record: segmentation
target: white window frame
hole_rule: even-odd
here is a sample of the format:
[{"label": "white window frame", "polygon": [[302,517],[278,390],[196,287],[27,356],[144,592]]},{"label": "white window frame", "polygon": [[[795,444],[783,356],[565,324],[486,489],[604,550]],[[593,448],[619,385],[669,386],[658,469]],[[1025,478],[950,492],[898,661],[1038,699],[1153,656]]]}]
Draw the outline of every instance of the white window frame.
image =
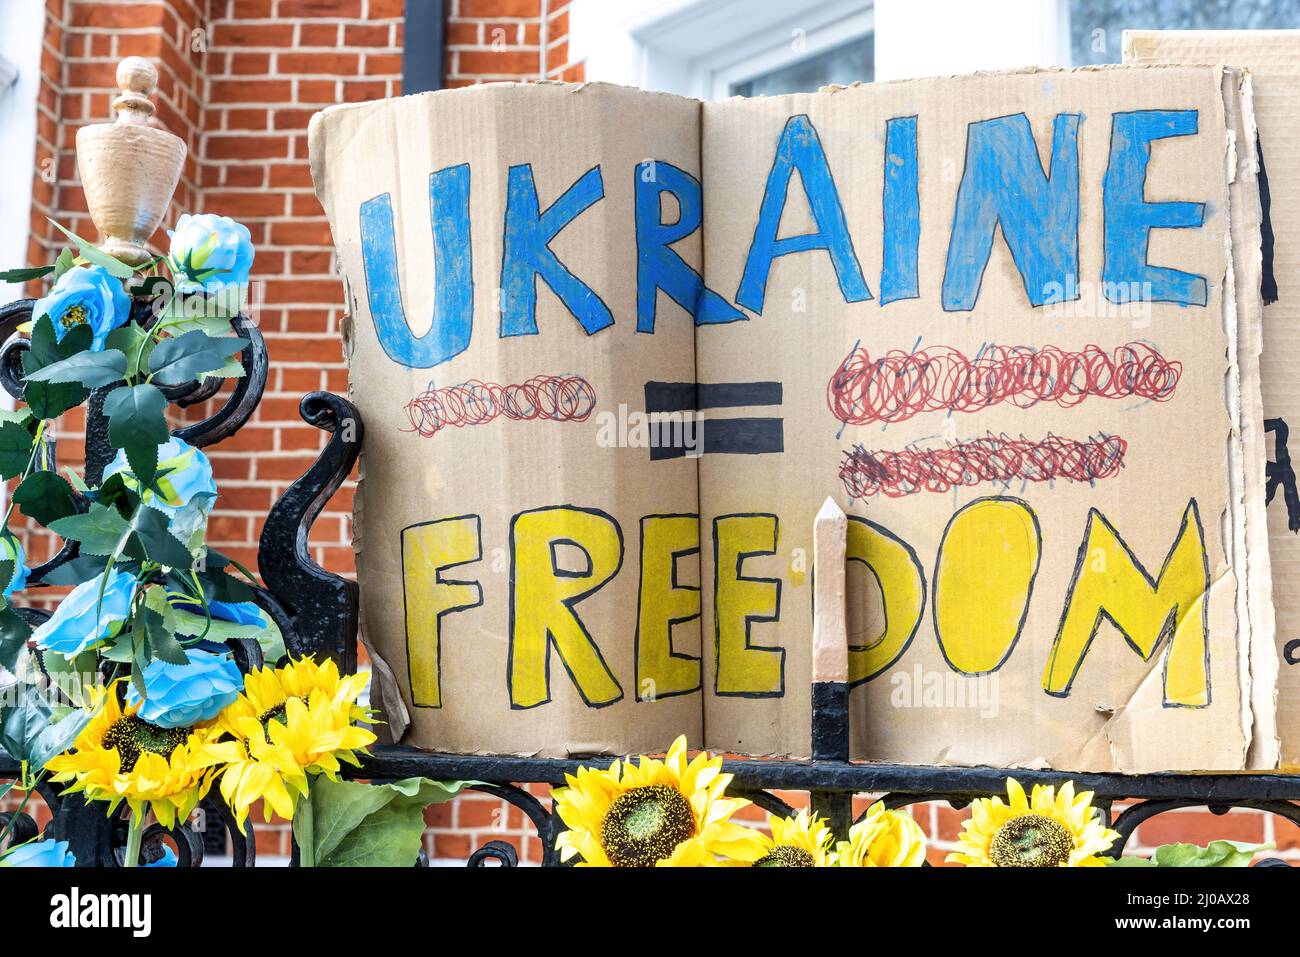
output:
[{"label": "white window frame", "polygon": [[[958,74],[975,71],[1069,64],[1068,0],[689,0],[575,0],[570,8],[570,48],[572,61],[585,63],[586,80],[610,82],[707,99],[726,98],[732,85],[785,66],[868,32],[874,41],[875,81]],[[790,45],[796,29],[802,31],[803,49]]]},{"label": "white window frame", "polygon": [[707,99],[727,98],[733,85],[805,59],[856,37],[871,35],[874,25],[872,0],[730,0],[576,0],[571,9],[571,58],[586,63],[586,78]]},{"label": "white window frame", "polygon": [[735,47],[725,52],[720,51],[694,65],[698,75],[693,81],[701,88],[707,90],[706,99],[728,99],[734,86],[813,57],[855,39],[863,39],[874,44],[874,14],[872,8],[839,16],[817,27],[792,27],[791,32],[780,44],[772,45],[769,38],[758,38],[754,43],[765,43],[766,47],[734,60],[738,51]]}]

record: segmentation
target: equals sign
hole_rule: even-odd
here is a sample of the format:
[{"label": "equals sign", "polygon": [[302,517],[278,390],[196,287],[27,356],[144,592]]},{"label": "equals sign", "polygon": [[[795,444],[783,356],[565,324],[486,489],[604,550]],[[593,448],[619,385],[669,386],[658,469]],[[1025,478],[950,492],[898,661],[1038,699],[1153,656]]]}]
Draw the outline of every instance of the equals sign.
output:
[{"label": "equals sign", "polygon": [[769,381],[725,383],[679,383],[650,381],[644,387],[647,415],[660,417],[659,436],[668,440],[651,444],[650,457],[652,461],[683,457],[687,451],[682,439],[681,423],[690,417],[696,429],[697,454],[762,454],[783,452],[783,419],[779,417],[739,417],[703,419],[686,415],[709,409],[781,406],[783,389],[781,382]]}]

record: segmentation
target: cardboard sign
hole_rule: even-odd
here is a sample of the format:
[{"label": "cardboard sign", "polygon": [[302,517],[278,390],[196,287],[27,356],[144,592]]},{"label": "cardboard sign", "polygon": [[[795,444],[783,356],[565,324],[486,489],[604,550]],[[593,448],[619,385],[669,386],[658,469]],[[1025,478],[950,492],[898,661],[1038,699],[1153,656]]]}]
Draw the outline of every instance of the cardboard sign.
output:
[{"label": "cardboard sign", "polygon": [[800,757],[809,754],[813,517],[829,494],[847,511],[849,670],[854,756],[874,760],[1126,770],[1244,768],[1258,715],[1250,665],[1261,569],[1246,550],[1264,495],[1249,471],[1263,430],[1252,345],[1258,335],[1258,271],[1233,251],[1259,248],[1257,188],[1236,129],[1251,122],[1241,76],[1213,67],[978,75],[711,103],[597,84],[494,85],[325,110],[310,125],[312,167],[350,292],[347,341],[353,396],[367,427],[355,526],[364,626],[387,719],[402,742],[447,751],[560,755],[662,750],[676,733],[715,750]]},{"label": "cardboard sign", "polygon": [[[1268,544],[1273,572],[1272,595],[1276,616],[1276,655],[1267,656],[1279,671],[1276,681],[1276,730],[1283,767],[1300,766],[1300,592],[1295,586],[1300,570],[1300,500],[1290,450],[1295,444],[1290,430],[1300,423],[1300,389],[1295,372],[1300,361],[1300,168],[1300,146],[1292,135],[1300,112],[1300,31],[1130,31],[1125,33],[1125,60],[1142,63],[1227,63],[1249,70],[1257,133],[1266,171],[1264,193],[1268,201],[1264,227],[1262,276],[1263,310],[1262,392],[1268,461],[1266,477]],[[1267,702],[1257,702],[1259,712],[1268,712]],[[1257,650],[1261,658],[1267,646],[1261,642]],[[1272,694],[1271,682],[1263,689]]]}]

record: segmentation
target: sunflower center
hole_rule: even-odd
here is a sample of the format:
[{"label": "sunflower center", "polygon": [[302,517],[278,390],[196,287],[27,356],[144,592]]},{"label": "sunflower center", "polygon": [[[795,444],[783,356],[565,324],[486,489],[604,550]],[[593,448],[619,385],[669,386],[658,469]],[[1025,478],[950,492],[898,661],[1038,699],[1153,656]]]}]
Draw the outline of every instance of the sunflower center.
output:
[{"label": "sunflower center", "polygon": [[815,867],[815,861],[811,854],[804,849],[788,845],[777,845],[765,856],[754,862],[753,867]]},{"label": "sunflower center", "polygon": [[268,732],[269,738],[269,722],[275,721],[287,727],[287,701],[265,712],[259,716],[259,720],[264,730]]},{"label": "sunflower center", "polygon": [[995,833],[989,845],[989,857],[998,867],[1054,867],[1067,862],[1074,847],[1074,842],[1068,830],[1058,821],[1038,814],[1026,814],[1007,820]]},{"label": "sunflower center", "polygon": [[142,753],[147,752],[158,754],[169,759],[174,750],[188,738],[189,728],[163,728],[145,721],[134,715],[127,715],[114,722],[104,734],[103,744],[106,749],[114,749],[119,753],[120,772],[129,774],[134,768]]},{"label": "sunflower center", "polygon": [[86,307],[79,305],[73,305],[64,311],[59,319],[59,323],[66,331],[78,326],[84,325],[88,323]]},{"label": "sunflower center", "polygon": [[669,785],[651,785],[631,789],[619,796],[612,804],[602,826],[601,844],[612,864],[618,867],[652,867],[657,861],[668,858],[679,844],[695,835],[695,817],[689,802],[679,791]]}]

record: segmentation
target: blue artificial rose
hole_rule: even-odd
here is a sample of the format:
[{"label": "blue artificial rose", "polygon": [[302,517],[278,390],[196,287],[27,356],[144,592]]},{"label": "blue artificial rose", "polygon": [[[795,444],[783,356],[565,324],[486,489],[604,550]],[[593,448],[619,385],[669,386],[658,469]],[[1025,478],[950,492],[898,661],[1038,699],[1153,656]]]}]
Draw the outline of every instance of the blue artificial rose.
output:
[{"label": "blue artificial rose", "polygon": [[170,255],[179,292],[215,292],[231,286],[242,286],[247,284],[254,255],[250,232],[245,226],[228,217],[209,214],[184,214],[178,219],[175,229],[171,231]]},{"label": "blue artificial rose", "polygon": [[[240,625],[252,625],[269,629],[271,622],[264,610],[253,602],[233,602],[209,601],[207,608],[212,619],[229,622]],[[205,614],[201,603],[192,599],[172,599],[172,607],[200,616]]]},{"label": "blue artificial rose", "polygon": [[33,307],[33,320],[38,321],[44,316],[49,315],[56,338],[60,343],[68,331],[76,326],[89,325],[93,336],[91,350],[97,351],[103,350],[108,333],[125,324],[129,318],[131,303],[122,283],[101,266],[95,265],[90,267],[75,266],[64,272],[47,296],[37,301]]},{"label": "blue artificial rose", "polygon": [[163,728],[187,728],[211,719],[236,699],[243,688],[243,676],[228,654],[216,654],[196,648],[187,650],[188,665],[177,665],[158,660],[151,661],[143,671],[145,694],[143,701],[133,682],[127,696],[128,706],[140,705],[138,716],[144,720]]},{"label": "blue artificial rose", "polygon": [[[128,615],[137,581],[132,574],[112,568],[106,573],[79,585],[60,602],[53,615],[34,630],[33,639],[39,649],[61,654],[69,659],[115,635]],[[100,595],[101,580],[103,584],[102,601]]]},{"label": "blue artificial rose", "polygon": [[[181,439],[173,437],[169,441],[158,446],[158,476],[156,483],[166,497],[161,498],[151,490],[143,491],[142,500],[145,504],[174,516],[198,497],[202,497],[198,503],[199,511],[206,515],[216,497],[217,489],[210,463],[206,455]],[[120,472],[127,473],[127,485],[138,490],[138,484],[131,473],[124,449],[119,451],[105,471],[104,478]],[[181,538],[181,530],[173,529]]]},{"label": "blue artificial rose", "polygon": [[65,841],[40,840],[29,842],[11,849],[0,856],[0,867],[39,867],[68,868],[76,866],[76,858],[69,849],[69,843]]},{"label": "blue artificial rose", "polygon": [[9,598],[15,592],[25,587],[29,574],[29,570],[25,563],[25,554],[20,542],[12,536],[4,535],[0,540],[0,561],[10,560],[14,562],[14,570],[8,582],[3,589],[4,598]]}]

